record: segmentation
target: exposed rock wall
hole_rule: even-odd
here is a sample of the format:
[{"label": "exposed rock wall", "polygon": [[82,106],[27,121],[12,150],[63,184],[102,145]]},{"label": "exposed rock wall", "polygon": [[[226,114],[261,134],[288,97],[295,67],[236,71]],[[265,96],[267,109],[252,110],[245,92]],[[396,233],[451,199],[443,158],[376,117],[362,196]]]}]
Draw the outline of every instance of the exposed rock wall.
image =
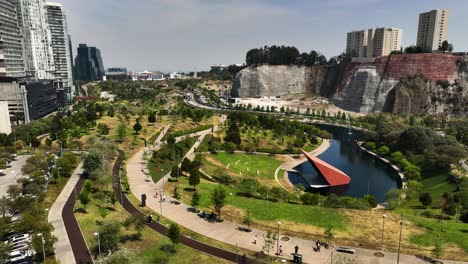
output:
[{"label": "exposed rock wall", "polygon": [[362,113],[379,112],[384,111],[402,114],[442,113],[463,114],[468,113],[468,62],[461,57],[447,54],[402,54],[378,58],[372,63],[342,63],[333,67],[329,66],[300,67],[296,66],[266,66],[250,67],[239,72],[233,84],[232,95],[236,97],[250,97],[279,96],[302,93],[314,93],[330,98],[332,102],[343,109]]}]

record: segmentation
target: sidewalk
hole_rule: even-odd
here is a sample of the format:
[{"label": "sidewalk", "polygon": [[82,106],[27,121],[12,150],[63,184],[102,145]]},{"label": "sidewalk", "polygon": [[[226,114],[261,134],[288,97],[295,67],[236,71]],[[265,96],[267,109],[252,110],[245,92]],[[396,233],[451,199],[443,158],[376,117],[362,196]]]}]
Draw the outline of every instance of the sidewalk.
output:
[{"label": "sidewalk", "polygon": [[76,263],[75,259],[67,232],[64,223],[62,216],[62,213],[65,205],[70,196],[74,191],[75,185],[78,181],[82,172],[82,163],[80,163],[64,187],[62,191],[52,206],[49,211],[48,218],[48,222],[53,225],[54,229],[52,235],[56,237],[57,241],[54,245],[54,250],[56,258],[60,263]]}]

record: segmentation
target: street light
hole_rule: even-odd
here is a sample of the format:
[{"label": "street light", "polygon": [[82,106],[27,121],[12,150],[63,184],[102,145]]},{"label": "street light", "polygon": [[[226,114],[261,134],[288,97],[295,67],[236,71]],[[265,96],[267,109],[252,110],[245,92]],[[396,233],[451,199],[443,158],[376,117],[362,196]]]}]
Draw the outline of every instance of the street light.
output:
[{"label": "street light", "polygon": [[382,228],[381,237],[381,241],[380,250],[383,250],[383,246],[384,232],[384,226],[385,220],[387,216],[384,214],[382,217]]},{"label": "street light", "polygon": [[38,233],[37,236],[41,238],[42,246],[43,255],[43,259],[44,261],[46,257],[45,252],[45,240],[42,233]]},{"label": "street light", "polygon": [[160,213],[162,217],[163,215],[162,209],[163,195],[163,189],[160,189]]},{"label": "street light", "polygon": [[397,264],[399,264],[400,256],[401,241],[402,235],[402,231],[403,223],[402,216],[401,214],[400,225],[400,234],[399,238],[398,251],[397,260]]},{"label": "street light", "polygon": [[48,214],[47,216],[49,209],[50,208],[45,208],[45,220],[47,224],[48,220]]},{"label": "street light", "polygon": [[231,222],[233,222],[234,224],[233,215],[233,193],[230,193],[231,199]]},{"label": "street light", "polygon": [[94,236],[96,236],[98,240],[98,246],[99,258],[101,258],[101,249],[100,240],[100,236],[98,232],[96,232],[95,231]]},{"label": "street light", "polygon": [[278,255],[280,254],[279,249],[279,242],[280,232],[280,228],[281,222],[277,222],[278,226],[276,227],[278,228],[277,233],[277,255]]},{"label": "street light", "polygon": [[268,200],[269,196],[268,198],[269,192],[269,187],[270,187],[267,183],[266,187],[267,186],[266,201],[267,214],[267,218],[269,214],[269,205]]}]

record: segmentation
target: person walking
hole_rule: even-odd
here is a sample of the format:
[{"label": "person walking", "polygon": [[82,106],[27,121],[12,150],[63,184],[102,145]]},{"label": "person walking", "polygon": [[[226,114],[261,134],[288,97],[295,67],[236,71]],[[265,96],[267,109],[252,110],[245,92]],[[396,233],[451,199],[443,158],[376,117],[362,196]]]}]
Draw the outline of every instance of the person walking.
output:
[{"label": "person walking", "polygon": [[253,244],[257,244],[257,235],[255,235],[254,238]]},{"label": "person walking", "polygon": [[295,254],[298,254],[298,250],[299,248],[297,244],[294,249],[295,249]]},{"label": "person walking", "polygon": [[279,255],[282,256],[283,256],[283,252],[282,245],[280,245],[279,250]]}]

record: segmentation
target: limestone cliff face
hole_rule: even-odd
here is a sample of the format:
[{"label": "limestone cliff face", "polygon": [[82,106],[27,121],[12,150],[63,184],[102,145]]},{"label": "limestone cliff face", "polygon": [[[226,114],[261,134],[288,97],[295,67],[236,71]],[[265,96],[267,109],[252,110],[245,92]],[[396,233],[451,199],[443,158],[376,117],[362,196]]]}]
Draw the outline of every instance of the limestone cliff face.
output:
[{"label": "limestone cliff face", "polygon": [[468,62],[460,57],[447,54],[405,54],[378,58],[372,63],[342,63],[333,67],[325,66],[304,67],[292,66],[267,66],[249,67],[238,73],[234,82],[231,94],[236,97],[250,97],[279,96],[302,93],[314,93],[330,98],[332,102],[343,109],[362,113],[379,112],[385,111],[400,114],[446,113],[451,114],[468,114]]},{"label": "limestone cliff face", "polygon": [[234,81],[232,91],[232,95],[236,97],[260,97],[281,96],[293,94],[312,93],[319,93],[326,72],[320,67],[279,66],[274,66],[262,65],[264,66],[250,67],[245,69],[238,73]]}]

